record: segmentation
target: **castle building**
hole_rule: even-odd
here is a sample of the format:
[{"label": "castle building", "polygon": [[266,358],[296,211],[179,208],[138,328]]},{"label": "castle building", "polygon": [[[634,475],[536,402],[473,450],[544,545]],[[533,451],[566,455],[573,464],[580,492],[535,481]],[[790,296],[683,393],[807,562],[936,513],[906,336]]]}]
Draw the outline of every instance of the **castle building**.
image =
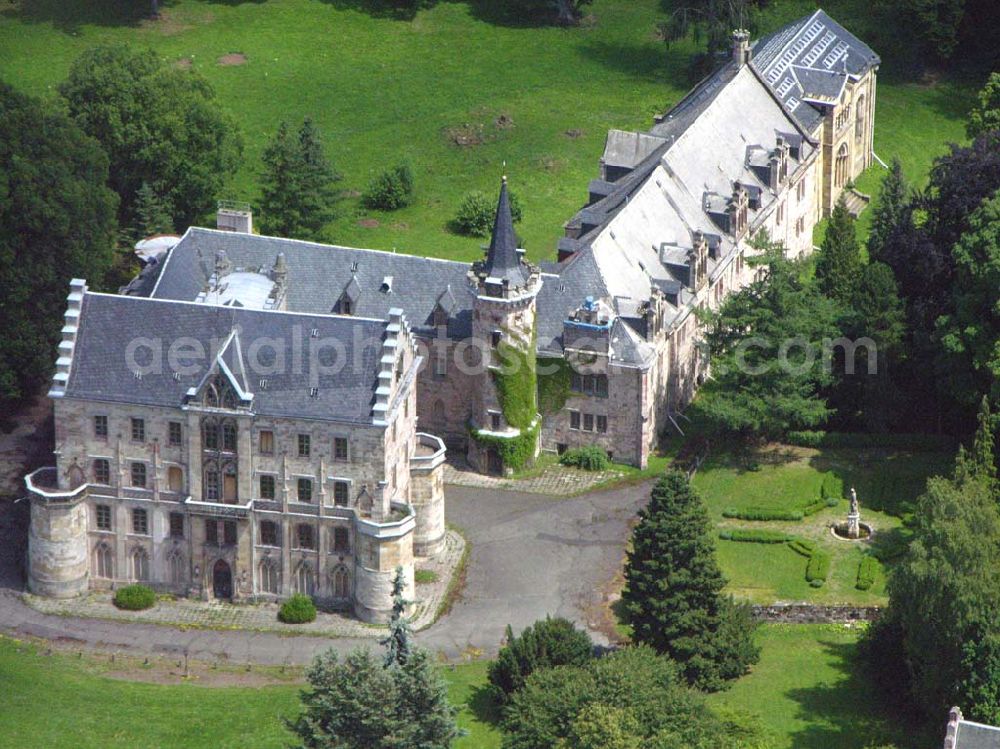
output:
[{"label": "castle building", "polygon": [[[878,55],[820,10],[756,42],[737,30],[730,59],[641,134],[612,130],[585,206],[566,223],[555,261],[532,266],[517,245],[505,181],[501,188],[490,246],[475,264],[255,235],[247,208],[220,204],[217,230],[191,227],[170,250],[152,259],[120,295],[95,294],[73,282],[52,392],[56,422],[56,464],[27,478],[32,500],[31,589],[60,596],[136,578],[202,597],[279,597],[298,590],[354,608],[363,619],[385,618],[391,572],[400,563],[412,578],[412,556],[436,554],[444,536],[442,469],[445,442],[481,472],[508,473],[515,455],[529,460],[538,452],[598,444],[616,460],[644,467],[662,432],[672,429],[707,371],[698,349],[697,308],[712,308],[753,279],[751,239],[765,232],[795,257],[812,252],[812,230],[871,161]],[[146,361],[127,361],[135,341],[163,342],[165,359],[192,339],[212,355],[182,371],[145,372]],[[314,341],[336,341],[299,370],[270,369],[259,342],[300,355]],[[512,359],[533,365],[522,378],[509,372]]]}]

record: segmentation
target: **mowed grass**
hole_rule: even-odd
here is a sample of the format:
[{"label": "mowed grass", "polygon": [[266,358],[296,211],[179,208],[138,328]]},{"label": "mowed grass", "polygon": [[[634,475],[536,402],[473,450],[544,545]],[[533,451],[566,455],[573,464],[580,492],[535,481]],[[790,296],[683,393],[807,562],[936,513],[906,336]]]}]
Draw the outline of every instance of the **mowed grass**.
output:
[{"label": "mowed grass", "polygon": [[751,673],[734,683],[728,691],[711,695],[709,700],[712,705],[756,713],[773,733],[770,749],[860,749],[892,743],[900,749],[918,749],[938,745],[941,739],[935,732],[926,735],[883,709],[878,692],[861,671],[857,656],[858,629],[835,625],[764,625],[758,631],[758,641],[762,648],[762,657]]},{"label": "mowed grass", "polygon": [[[495,190],[505,160],[513,187],[525,205],[525,219],[519,230],[533,259],[551,259],[564,222],[585,202],[588,181],[595,177],[608,128],[648,128],[653,115],[675,103],[695,82],[688,65],[694,42],[675,43],[668,53],[653,31],[664,15],[660,0],[595,0],[585,24],[573,29],[516,26],[492,17],[489,2],[442,2],[407,21],[371,11],[366,0],[282,0],[278,2],[205,2],[185,0],[164,3],[164,19],[154,23],[140,17],[147,4],[96,0],[0,0],[0,77],[25,91],[52,96],[74,57],[96,43],[120,41],[154,49],[167,63],[187,62],[209,80],[239,124],[246,141],[244,164],[222,197],[257,200],[260,152],[280,121],[313,117],[325,134],[331,158],[344,176],[343,189],[359,192],[378,170],[407,158],[414,166],[418,193],[415,205],[392,214],[365,211],[356,196],[344,199],[340,217],[328,229],[329,239],[338,243],[468,260],[479,256],[482,241],[453,235],[446,227],[463,195],[472,189]],[[887,59],[879,85],[875,149],[885,160],[899,155],[910,178],[919,183],[946,141],[960,139],[973,83],[943,78],[909,81]],[[808,0],[790,0],[773,6],[765,20],[765,31],[815,8]],[[858,0],[832,0],[824,7],[850,27],[858,17]],[[223,66],[217,60],[230,52],[246,55],[246,64]],[[458,132],[483,140],[479,145],[460,147],[453,142]],[[874,171],[862,186],[873,190],[879,178]]]},{"label": "mowed grass", "polygon": [[[160,747],[184,747],[188,749],[277,749],[289,746],[293,737],[284,727],[281,719],[297,715],[299,686],[237,687],[211,688],[192,684],[160,685],[111,679],[94,673],[89,657],[78,659],[62,654],[45,655],[35,646],[0,637],[0,688],[5,696],[0,716],[0,746],[15,748],[37,746],[73,749],[134,749]],[[476,662],[442,669],[451,701],[459,710],[459,723],[469,734],[455,742],[456,749],[499,748],[500,732],[490,723],[492,706],[485,696],[486,662]]]},{"label": "mowed grass", "polygon": [[[925,488],[928,477],[950,473],[953,457],[950,452],[911,452],[899,450],[847,449],[820,450],[772,445],[752,455],[760,469],[747,471],[746,461],[723,451],[710,456],[693,480],[719,528],[751,528],[777,530],[811,541],[831,556],[830,574],[824,586],[814,588],[804,579],[807,560],[784,544],[765,544],[717,540],[717,555],[723,571],[729,581],[729,591],[739,598],[763,604],[779,601],[806,601],[814,603],[876,605],[886,602],[884,573],[879,575],[874,586],[865,592],[856,588],[859,563],[873,545],[836,540],[830,533],[830,525],[845,520],[848,504],[844,497],[851,486],[856,488],[862,508],[862,519],[876,529],[874,547],[885,546],[903,536],[902,521]],[[722,518],[726,508],[798,509],[819,496],[824,476],[830,473],[836,478],[834,484],[841,497],[836,507],[827,508],[800,521],[752,521]]]}]

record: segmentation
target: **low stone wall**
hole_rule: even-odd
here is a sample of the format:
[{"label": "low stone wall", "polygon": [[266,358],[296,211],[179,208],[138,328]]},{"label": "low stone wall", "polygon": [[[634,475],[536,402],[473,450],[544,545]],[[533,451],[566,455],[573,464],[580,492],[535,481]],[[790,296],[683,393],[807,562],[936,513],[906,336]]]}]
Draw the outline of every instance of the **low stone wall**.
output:
[{"label": "low stone wall", "polygon": [[872,621],[879,617],[882,608],[875,606],[820,605],[804,604],[776,604],[768,606],[752,606],[753,617],[759,621],[773,623],[808,624],[817,623],[844,623],[862,621]]}]

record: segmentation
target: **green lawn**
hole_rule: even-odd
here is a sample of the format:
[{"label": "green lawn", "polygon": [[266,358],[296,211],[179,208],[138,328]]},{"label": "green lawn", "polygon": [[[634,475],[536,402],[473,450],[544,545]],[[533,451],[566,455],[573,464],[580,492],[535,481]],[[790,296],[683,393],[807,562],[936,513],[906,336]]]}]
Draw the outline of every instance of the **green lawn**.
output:
[{"label": "green lawn", "polygon": [[868,545],[839,541],[830,535],[829,526],[846,518],[847,500],[800,521],[775,521],[761,522],[722,518],[724,509],[757,507],[797,509],[818,497],[824,474],[832,471],[840,488],[856,487],[862,507],[862,518],[876,529],[875,548],[898,539],[902,520],[924,488],[928,477],[950,472],[953,457],[951,453],[861,449],[812,449],[772,446],[753,455],[753,460],[759,462],[759,470],[746,470],[746,461],[725,452],[712,454],[693,479],[719,528],[764,528],[782,531],[814,542],[832,556],[831,575],[822,587],[813,589],[805,579],[806,559],[783,544],[762,544],[718,540],[717,545],[719,562],[729,582],[729,590],[737,596],[760,604],[778,601],[806,601],[822,603],[880,604],[885,602],[885,580],[883,575],[869,591],[860,591],[855,588],[859,563]]},{"label": "green lawn", "polygon": [[[59,654],[44,656],[37,647],[0,637],[0,689],[4,695],[4,706],[0,713],[0,745],[7,747],[42,747],[76,749],[166,747],[226,749],[258,749],[287,747],[292,737],[283,727],[282,718],[293,716],[298,708],[298,686],[238,687],[212,688],[193,685],[158,685],[118,680],[96,675],[89,659],[82,660]],[[499,732],[491,723],[491,704],[484,696],[486,662],[476,662],[443,669],[452,703],[460,708],[459,724],[470,733],[455,743],[455,749],[499,748]]]},{"label": "green lawn", "polygon": [[[503,160],[526,209],[521,230],[531,256],[550,258],[563,223],[585,202],[587,182],[595,176],[607,128],[648,128],[653,114],[676,102],[694,82],[687,65],[693,42],[675,44],[668,54],[652,32],[663,15],[660,0],[595,0],[586,23],[576,29],[517,27],[491,19],[488,2],[443,2],[407,21],[369,12],[366,0],[287,0],[264,2],[177,0],[165,3],[165,19],[153,23],[137,17],[148,5],[107,0],[0,0],[0,77],[25,90],[50,96],[79,51],[99,42],[123,40],[155,49],[168,62],[187,60],[211,82],[240,125],[247,143],[244,164],[224,197],[255,200],[260,151],[280,120],[313,116],[326,135],[331,156],[350,191],[361,190],[376,171],[405,157],[414,164],[418,190],[416,205],[394,214],[369,214],[359,208],[357,197],[345,199],[341,217],[329,227],[330,239],[339,243],[464,259],[477,257],[481,242],[449,234],[446,226],[463,194],[472,189],[495,189]],[[907,80],[887,57],[879,87],[875,147],[882,158],[901,157],[910,177],[919,182],[946,140],[960,138],[971,84],[941,77],[925,82]],[[772,6],[765,25],[771,27],[813,9],[811,0],[788,0]],[[852,27],[859,0],[831,0],[824,7]],[[483,144],[461,148],[451,140],[456,128],[481,133]],[[220,66],[216,60],[230,52],[247,55],[245,65]],[[872,174],[860,186],[873,190],[879,176]],[[364,218],[377,220],[377,227],[358,223]],[[497,126],[501,114],[511,126]]]},{"label": "green lawn", "polygon": [[775,735],[770,749],[861,749],[891,742],[901,749],[920,749],[941,744],[941,736],[920,734],[910,725],[902,729],[903,722],[880,710],[879,696],[865,677],[859,673],[855,653],[858,630],[835,625],[765,625],[758,632],[763,656],[751,674],[737,681],[730,690],[710,696],[711,704],[756,713]]}]

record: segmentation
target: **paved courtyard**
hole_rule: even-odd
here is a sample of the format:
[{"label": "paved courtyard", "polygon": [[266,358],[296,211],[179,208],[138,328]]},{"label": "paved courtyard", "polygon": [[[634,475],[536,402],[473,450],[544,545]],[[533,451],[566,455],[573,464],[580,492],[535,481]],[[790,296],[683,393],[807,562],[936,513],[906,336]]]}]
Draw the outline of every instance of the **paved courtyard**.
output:
[{"label": "paved courtyard", "polygon": [[[499,646],[508,622],[517,630],[548,614],[565,616],[585,626],[595,623],[595,611],[601,610],[606,588],[619,569],[630,520],[648,496],[648,482],[561,500],[547,495],[453,486],[448,491],[448,521],[461,528],[471,547],[464,591],[449,613],[416,636],[419,643],[450,660],[493,654]],[[0,527],[4,537],[0,549],[0,631],[13,635],[41,637],[92,648],[151,654],[186,654],[200,660],[279,665],[305,663],[327,647],[345,650],[361,645],[372,646],[372,637],[347,636],[334,638],[304,634],[296,636],[270,631],[188,628],[43,613],[22,602],[18,532],[10,507],[5,505]],[[600,631],[594,633],[596,641],[606,642]]]}]

